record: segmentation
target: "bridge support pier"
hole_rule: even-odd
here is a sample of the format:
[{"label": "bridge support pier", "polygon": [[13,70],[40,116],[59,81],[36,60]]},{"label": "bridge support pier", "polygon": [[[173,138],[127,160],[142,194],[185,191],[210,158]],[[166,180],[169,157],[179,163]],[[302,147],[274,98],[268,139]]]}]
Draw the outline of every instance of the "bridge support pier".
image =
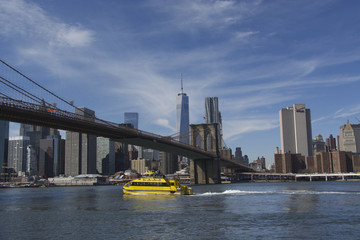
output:
[{"label": "bridge support pier", "polygon": [[218,158],[214,159],[194,159],[196,160],[191,159],[190,162],[190,183],[193,184],[216,184],[221,183],[220,170],[220,160],[221,159]]}]

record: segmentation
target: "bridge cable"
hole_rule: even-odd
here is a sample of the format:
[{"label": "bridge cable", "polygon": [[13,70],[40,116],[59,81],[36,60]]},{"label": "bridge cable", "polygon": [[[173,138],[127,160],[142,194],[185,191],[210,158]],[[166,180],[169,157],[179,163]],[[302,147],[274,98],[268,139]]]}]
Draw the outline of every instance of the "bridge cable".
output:
[{"label": "bridge cable", "polygon": [[[41,99],[30,93],[16,85],[12,83],[8,80],[0,76],[1,79],[0,82],[1,82],[10,88],[12,88],[14,90],[27,97],[38,103],[41,103]],[[7,82],[11,84],[11,85],[8,84],[3,81],[2,80],[4,80]],[[21,92],[20,90],[24,91],[25,92]],[[14,85],[16,87],[13,87]],[[30,94],[32,96],[29,96]],[[39,100],[36,100],[37,98]],[[11,86],[12,84],[13,86]],[[29,95],[27,95],[28,93]],[[36,99],[34,99],[35,97]]]},{"label": "bridge cable", "polygon": [[[58,96],[54,93],[50,91],[44,87],[37,83],[33,80],[28,77],[27,76],[16,69],[8,64],[4,61],[0,59],[1,64],[2,63],[14,71],[22,76],[26,79],[31,82],[45,91],[49,93],[55,97],[66,103],[71,106],[72,106],[77,109],[79,109],[73,105],[69,102],[62,98]],[[78,110],[82,111],[81,109]]]}]

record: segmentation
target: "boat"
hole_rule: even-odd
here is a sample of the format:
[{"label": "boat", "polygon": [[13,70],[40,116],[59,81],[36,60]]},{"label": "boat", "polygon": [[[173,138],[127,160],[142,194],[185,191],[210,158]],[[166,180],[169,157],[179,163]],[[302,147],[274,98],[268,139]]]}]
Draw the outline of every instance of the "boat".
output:
[{"label": "boat", "polygon": [[192,189],[185,185],[180,184],[180,182],[176,180],[168,180],[163,177],[157,175],[153,172],[146,172],[144,177],[139,178],[131,181],[123,186],[123,190],[124,194],[154,194],[177,195],[192,195],[193,193]]}]

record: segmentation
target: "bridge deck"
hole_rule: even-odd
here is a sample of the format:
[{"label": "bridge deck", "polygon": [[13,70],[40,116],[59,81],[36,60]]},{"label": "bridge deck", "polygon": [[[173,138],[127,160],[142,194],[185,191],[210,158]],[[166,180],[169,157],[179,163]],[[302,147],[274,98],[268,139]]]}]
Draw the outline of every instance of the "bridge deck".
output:
[{"label": "bridge deck", "polygon": [[[109,122],[96,118],[86,117],[54,108],[49,109],[48,107],[30,103],[2,97],[0,104],[0,119],[16,122],[34,125],[44,126],[52,128],[91,134],[97,136],[101,136],[118,141],[167,152],[171,152],[191,159],[213,159],[217,157],[214,152],[209,152],[175,140],[171,138],[158,135],[114,123]],[[248,167],[229,159],[220,157],[221,165],[230,168],[235,168],[241,171],[254,171]]]}]

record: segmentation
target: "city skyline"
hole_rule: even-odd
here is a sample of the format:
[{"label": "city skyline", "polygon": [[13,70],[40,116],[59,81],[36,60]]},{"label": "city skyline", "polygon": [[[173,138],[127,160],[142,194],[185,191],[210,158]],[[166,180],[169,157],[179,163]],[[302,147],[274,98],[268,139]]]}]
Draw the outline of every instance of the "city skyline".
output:
[{"label": "city skyline", "polygon": [[[76,106],[94,108],[98,117],[113,122],[118,122],[124,112],[138,112],[141,116],[141,129],[163,135],[170,135],[176,132],[176,95],[178,91],[178,75],[183,72],[186,82],[186,93],[191,96],[190,123],[195,124],[204,122],[204,98],[217,95],[222,116],[224,142],[231,148],[241,147],[244,155],[249,155],[250,162],[264,155],[267,163],[273,162],[274,149],[281,146],[278,112],[282,108],[303,102],[312,112],[312,138],[320,134],[326,139],[330,134],[339,135],[340,127],[349,120],[352,124],[359,123],[360,105],[356,97],[360,79],[358,64],[360,60],[359,31],[354,23],[360,20],[357,13],[360,6],[359,1],[249,1],[177,1],[173,2],[153,1],[109,1],[105,3],[98,1],[49,1],[16,0],[12,1],[0,1],[0,42],[1,58],[24,73],[68,100],[74,100]],[[10,124],[10,136],[18,136],[18,124]]]}]

